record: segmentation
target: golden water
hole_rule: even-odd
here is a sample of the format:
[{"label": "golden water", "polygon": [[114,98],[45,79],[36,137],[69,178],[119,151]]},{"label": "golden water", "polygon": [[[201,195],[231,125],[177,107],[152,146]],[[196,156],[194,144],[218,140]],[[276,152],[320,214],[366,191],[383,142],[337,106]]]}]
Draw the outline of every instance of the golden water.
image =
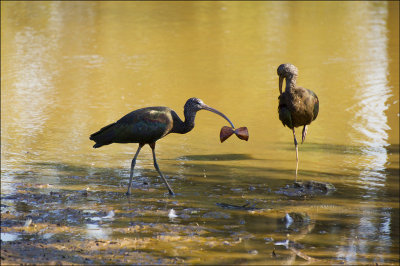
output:
[{"label": "golden water", "polygon": [[[87,233],[72,234],[72,239],[106,238],[119,240],[123,237],[145,239],[150,243],[136,248],[157,258],[177,258],[189,263],[302,263],[307,262],[276,243],[299,234],[304,254],[329,262],[368,263],[398,263],[399,257],[399,9],[398,2],[178,2],[66,2],[1,2],[1,197],[17,194],[21,184],[51,184],[50,188],[35,192],[66,191],[72,193],[89,187],[97,200],[73,202],[78,209],[113,210],[116,214],[114,220],[100,226],[101,234],[93,236],[83,223],[76,228]],[[178,195],[171,199],[153,167],[150,149],[147,145],[139,156],[130,206],[123,195],[129,178],[130,161],[137,148],[136,144],[115,144],[94,150],[88,135],[135,109],[159,105],[171,107],[183,118],[183,105],[189,97],[197,97],[227,115],[236,127],[247,126],[251,135],[248,143],[233,137],[219,144],[219,130],[227,122],[210,112],[202,111],[197,114],[195,130],[185,135],[172,134],[157,142],[158,163]],[[338,188],[334,194],[306,199],[291,199],[274,192],[294,180],[295,156],[292,133],[280,123],[277,113],[278,79],[275,68],[288,61],[299,68],[298,85],[311,89],[319,96],[321,113],[309,128],[306,142],[300,146],[299,178],[330,182]],[[292,210],[308,213],[314,226],[304,234],[279,228],[279,219]],[[257,207],[273,209],[260,214],[222,209],[216,203],[243,205],[246,201],[257,203]],[[178,225],[201,226],[207,233],[200,238],[178,230],[179,237],[166,239],[167,231]],[[162,231],[119,235],[120,230],[128,228],[132,224],[164,226]],[[166,215],[172,207],[177,213],[179,219],[171,222]],[[31,215],[45,207],[32,204]],[[271,256],[273,248],[280,257]],[[50,208],[66,208],[61,204]],[[7,201],[13,211],[13,201]],[[264,241],[271,236],[275,241]]]}]

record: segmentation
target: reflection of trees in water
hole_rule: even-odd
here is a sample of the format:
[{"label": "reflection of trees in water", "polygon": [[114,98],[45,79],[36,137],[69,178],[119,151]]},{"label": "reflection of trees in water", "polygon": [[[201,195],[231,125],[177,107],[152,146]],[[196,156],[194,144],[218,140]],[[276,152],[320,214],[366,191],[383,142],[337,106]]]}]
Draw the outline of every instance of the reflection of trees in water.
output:
[{"label": "reflection of trees in water", "polygon": [[[360,261],[359,256],[372,253],[376,255],[375,262],[384,262],[383,253],[390,253],[391,242],[390,229],[393,223],[390,210],[386,210],[373,203],[381,200],[381,195],[386,190],[387,182],[386,165],[388,161],[387,146],[388,133],[390,129],[385,112],[388,108],[388,100],[391,96],[391,90],[388,86],[387,76],[389,59],[387,53],[387,43],[388,39],[386,35],[387,28],[388,6],[384,5],[372,10],[363,10],[358,16],[370,15],[376,18],[358,29],[354,34],[358,34],[360,43],[359,55],[360,65],[354,71],[358,78],[357,90],[355,97],[358,103],[347,111],[354,112],[354,118],[351,122],[355,132],[352,137],[354,142],[362,145],[361,149],[362,153],[358,161],[358,167],[361,171],[357,180],[361,193],[360,198],[366,206],[361,211],[358,223],[343,240],[346,244],[340,247],[337,254],[339,258],[344,258],[348,262]],[[375,246],[372,242],[379,242]],[[371,210],[375,207],[377,211]]]}]

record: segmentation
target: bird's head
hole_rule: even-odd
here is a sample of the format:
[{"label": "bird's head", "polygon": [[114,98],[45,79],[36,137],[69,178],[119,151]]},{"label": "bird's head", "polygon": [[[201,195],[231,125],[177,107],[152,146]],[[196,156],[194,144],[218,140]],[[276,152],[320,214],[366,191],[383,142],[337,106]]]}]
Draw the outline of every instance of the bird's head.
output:
[{"label": "bird's head", "polygon": [[278,67],[277,72],[278,76],[282,77],[287,78],[298,75],[298,71],[297,67],[292,64],[288,63],[284,63],[286,64],[282,64]]},{"label": "bird's head", "polygon": [[285,63],[280,65],[277,70],[277,73],[279,77],[279,88],[281,95],[282,93],[282,88],[283,80],[284,78],[288,79],[292,79],[297,77],[298,75],[298,71],[297,67],[289,63]]},{"label": "bird's head", "polygon": [[224,114],[213,108],[205,104],[201,99],[197,98],[192,98],[188,99],[184,106],[184,109],[185,117],[189,117],[194,115],[197,112],[201,110],[206,110],[212,112],[221,116],[225,119],[230,123],[232,127],[234,127],[232,123]]},{"label": "bird's head", "polygon": [[189,111],[196,112],[204,108],[202,107],[206,105],[204,103],[201,99],[197,98],[189,98],[185,104],[184,109]]}]

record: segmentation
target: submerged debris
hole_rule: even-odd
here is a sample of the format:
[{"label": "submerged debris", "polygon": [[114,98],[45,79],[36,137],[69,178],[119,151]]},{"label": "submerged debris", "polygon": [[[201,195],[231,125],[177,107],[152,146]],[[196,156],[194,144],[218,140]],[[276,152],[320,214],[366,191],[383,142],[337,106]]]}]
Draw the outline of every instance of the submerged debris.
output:
[{"label": "submerged debris", "polygon": [[205,218],[222,219],[229,219],[231,218],[230,214],[225,213],[216,211],[213,211],[205,213],[202,217]]},{"label": "submerged debris", "polygon": [[25,222],[24,227],[28,227],[32,224],[32,220],[29,216]]},{"label": "submerged debris", "polygon": [[115,215],[115,213],[112,209],[111,211],[109,211],[107,215],[101,218],[106,219],[113,219]]},{"label": "submerged debris", "polygon": [[175,210],[174,209],[170,209],[169,213],[168,214],[169,219],[173,220],[173,219],[178,217],[176,214]]},{"label": "submerged debris", "polygon": [[306,181],[304,182],[296,182],[290,185],[287,185],[283,188],[279,189],[276,193],[294,197],[311,196],[322,195],[327,195],[332,192],[336,190],[336,189],[333,184],[325,182],[311,181]]},{"label": "submerged debris", "polygon": [[256,204],[250,205],[250,203],[246,203],[246,204],[239,206],[241,205],[236,205],[225,203],[216,203],[216,205],[220,207],[225,209],[238,210],[259,210],[262,208],[256,208],[255,205]]},{"label": "submerged debris", "polygon": [[300,226],[308,224],[310,221],[310,217],[305,213],[292,212],[290,213],[286,213],[285,217],[281,220],[285,223],[285,227],[288,228],[292,226]]},{"label": "submerged debris", "polygon": [[[304,248],[304,246],[291,240],[287,239],[285,241],[281,241],[273,243],[277,246],[284,246],[285,248],[290,250],[295,254],[301,258],[309,262],[318,262],[321,261],[317,259],[309,256],[307,255],[302,251],[299,251]],[[275,247],[272,253],[272,254],[275,258],[277,256],[275,252]]]}]

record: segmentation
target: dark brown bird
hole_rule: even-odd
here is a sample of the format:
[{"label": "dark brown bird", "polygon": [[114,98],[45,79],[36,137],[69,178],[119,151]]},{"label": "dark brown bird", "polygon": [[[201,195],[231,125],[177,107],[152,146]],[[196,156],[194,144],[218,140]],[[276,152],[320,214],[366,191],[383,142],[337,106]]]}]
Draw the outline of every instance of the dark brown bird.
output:
[{"label": "dark brown bird", "polygon": [[156,141],[171,133],[177,133],[184,134],[192,130],[195,125],[195,117],[197,112],[201,110],[207,110],[215,113],[221,116],[228,121],[233,128],[233,124],[224,114],[209,106],[203,103],[203,101],[197,98],[189,98],[185,104],[184,109],[185,122],[181,120],[175,111],[167,107],[149,107],[136,110],[124,116],[116,122],[104,127],[89,137],[97,143],[92,147],[97,148],[114,143],[139,143],[139,146],[132,160],[131,165],[130,178],[127,193],[125,194],[130,195],[134,169],[137,157],[142,147],[147,143],[151,147],[153,156],[154,166],[164,182],[170,194],[175,195],[163,174],[160,170],[156,161],[155,148]]},{"label": "dark brown bird", "polygon": [[[282,64],[277,68],[277,73],[279,77],[279,92],[280,90],[278,113],[279,111],[279,118],[282,122],[284,126],[288,126],[293,132],[294,141],[296,152],[296,171],[295,180],[297,181],[298,164],[299,160],[298,151],[298,145],[295,134],[295,127],[303,126],[302,137],[302,144],[305,140],[307,132],[307,127],[312,121],[316,119],[319,111],[319,101],[317,95],[312,91],[308,89],[296,86],[296,81],[298,74],[298,70],[293,64]],[[286,87],[284,92],[282,92],[283,79],[286,79]]]}]

